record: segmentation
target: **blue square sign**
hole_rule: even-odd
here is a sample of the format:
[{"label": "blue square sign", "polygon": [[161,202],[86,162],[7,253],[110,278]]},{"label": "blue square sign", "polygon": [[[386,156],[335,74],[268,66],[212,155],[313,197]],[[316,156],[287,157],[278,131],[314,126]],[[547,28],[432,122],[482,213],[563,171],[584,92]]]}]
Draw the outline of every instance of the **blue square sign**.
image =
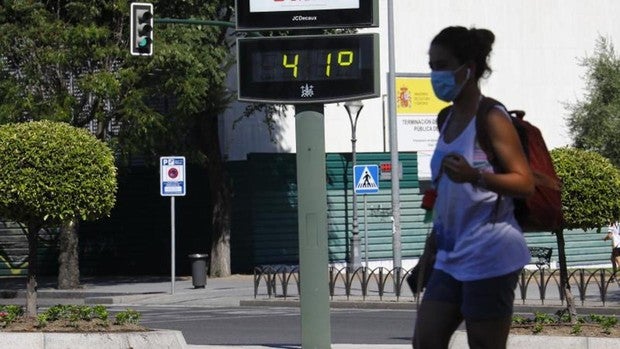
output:
[{"label": "blue square sign", "polygon": [[379,174],[378,165],[355,165],[354,168],[354,179],[353,184],[355,193],[360,194],[373,194],[379,192]]}]

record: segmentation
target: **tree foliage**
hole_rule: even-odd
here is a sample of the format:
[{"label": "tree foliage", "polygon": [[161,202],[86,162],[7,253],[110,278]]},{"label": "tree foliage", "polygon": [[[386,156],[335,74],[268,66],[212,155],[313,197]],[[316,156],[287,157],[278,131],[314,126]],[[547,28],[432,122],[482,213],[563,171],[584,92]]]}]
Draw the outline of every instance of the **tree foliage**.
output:
[{"label": "tree foliage", "polygon": [[620,121],[620,59],[615,52],[614,47],[609,40],[599,36],[593,56],[582,59],[581,64],[586,70],[585,80],[587,88],[584,99],[573,104],[568,104],[571,113],[567,120],[570,131],[574,139],[574,146],[581,149],[596,151],[610,160],[615,165],[620,166]]},{"label": "tree foliage", "polygon": [[[115,116],[127,91],[127,80],[119,66],[128,51],[124,49],[126,41],[128,3],[123,1],[99,1],[5,1],[0,6],[0,79],[0,123],[15,122],[48,118],[69,123],[75,126],[84,127],[94,120],[103,126],[107,126]],[[106,127],[101,127],[98,136],[103,139]]]},{"label": "tree foliage", "polygon": [[[134,57],[129,54],[129,2],[117,0],[61,0],[57,1],[6,1],[0,5],[0,123],[15,122],[48,118],[69,123],[74,126],[85,127],[95,120],[97,137],[110,141],[118,154],[156,159],[162,152],[179,151],[191,152],[192,158],[202,158],[194,145],[200,136],[195,127],[195,117],[204,113],[217,116],[229,103],[233,94],[224,87],[228,68],[234,61],[230,48],[235,39],[227,39],[224,28],[203,26],[155,23],[154,53],[153,57]],[[154,1],[156,18],[194,18],[228,20],[232,17],[233,0],[201,1],[200,0]],[[108,134],[114,126],[115,135]]]},{"label": "tree foliage", "polygon": [[0,174],[0,216],[27,224],[33,222],[43,226],[55,227],[73,219],[92,220],[108,215],[114,206],[117,185],[116,178],[116,169],[112,152],[103,142],[99,141],[85,130],[76,128],[63,123],[47,121],[0,125],[0,160],[4,166]]},{"label": "tree foliage", "polygon": [[[134,57],[128,59],[125,72],[130,75],[133,88],[125,98],[119,149],[126,158],[138,154],[154,164],[161,154],[179,153],[187,155],[189,161],[205,165],[212,161],[205,148],[212,139],[205,139],[206,125],[212,123],[217,124],[217,119],[234,99],[234,91],[229,91],[226,87],[227,74],[235,59],[230,51],[235,39],[228,36],[226,28],[202,25],[155,23],[154,55],[150,58]],[[203,2],[205,1],[162,1],[155,3],[156,18],[196,18],[227,21],[231,19],[233,0]]]},{"label": "tree foliage", "polygon": [[612,220],[617,218],[620,211],[620,174],[617,169],[608,159],[593,151],[580,150],[575,148],[566,147],[552,150],[551,154],[555,168],[562,182],[562,199],[565,228],[570,229],[585,229],[598,228],[607,224]]}]

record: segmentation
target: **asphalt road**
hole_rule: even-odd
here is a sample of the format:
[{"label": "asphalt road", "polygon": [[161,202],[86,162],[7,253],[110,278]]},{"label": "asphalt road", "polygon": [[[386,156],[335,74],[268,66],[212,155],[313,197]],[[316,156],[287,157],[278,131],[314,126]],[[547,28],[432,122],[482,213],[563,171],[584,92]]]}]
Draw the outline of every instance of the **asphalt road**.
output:
[{"label": "asphalt road", "polygon": [[[146,307],[131,307],[142,314],[141,324],[150,328],[181,330],[188,344],[205,345],[299,345],[301,341],[300,316],[299,308],[259,307],[243,307],[215,308],[161,307],[150,306]],[[408,310],[350,309],[332,309],[331,316],[332,343],[369,344],[410,344],[415,312]],[[112,311],[121,311],[123,307],[108,307]]]}]

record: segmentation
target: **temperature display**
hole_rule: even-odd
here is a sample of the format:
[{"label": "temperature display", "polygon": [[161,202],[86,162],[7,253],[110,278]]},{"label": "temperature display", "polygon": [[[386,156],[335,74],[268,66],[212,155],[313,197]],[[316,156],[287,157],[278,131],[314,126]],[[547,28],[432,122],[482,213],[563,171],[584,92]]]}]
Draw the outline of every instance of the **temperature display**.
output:
[{"label": "temperature display", "polygon": [[238,39],[238,56],[239,100],[295,102],[332,101],[378,96],[378,38],[376,34],[348,35],[292,36],[285,37],[253,38]]},{"label": "temperature display", "polygon": [[359,78],[361,73],[359,65],[359,61],[356,57],[356,50],[350,49],[343,49],[339,50],[318,50],[280,51],[271,51],[256,53],[252,53],[252,64],[261,68],[253,71],[253,80],[262,82],[267,81],[280,81],[301,80],[344,79]]}]

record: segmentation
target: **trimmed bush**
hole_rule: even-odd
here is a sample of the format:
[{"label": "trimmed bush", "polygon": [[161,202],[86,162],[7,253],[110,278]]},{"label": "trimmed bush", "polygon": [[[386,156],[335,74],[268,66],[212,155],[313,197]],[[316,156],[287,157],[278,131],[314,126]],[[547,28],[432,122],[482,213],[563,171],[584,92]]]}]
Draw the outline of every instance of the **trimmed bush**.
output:
[{"label": "trimmed bush", "polygon": [[114,206],[117,186],[116,171],[113,154],[106,144],[98,140],[84,129],[76,128],[64,123],[45,121],[0,125],[0,162],[2,166],[0,172],[0,216],[22,223],[36,222],[44,226],[57,225],[73,219],[92,220],[108,215]]}]

